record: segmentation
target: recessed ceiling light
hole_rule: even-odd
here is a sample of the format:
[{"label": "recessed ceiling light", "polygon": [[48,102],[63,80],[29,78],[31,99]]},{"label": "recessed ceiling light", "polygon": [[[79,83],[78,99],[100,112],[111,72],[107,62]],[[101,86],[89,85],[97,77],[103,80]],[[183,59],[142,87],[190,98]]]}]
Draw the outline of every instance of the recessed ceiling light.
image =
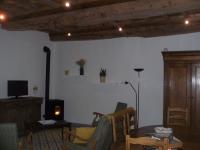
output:
[{"label": "recessed ceiling light", "polygon": [[119,32],[122,32],[123,30],[122,26],[121,28],[120,26],[118,29]]},{"label": "recessed ceiling light", "polygon": [[66,3],[65,1],[65,5],[68,9],[70,6],[70,2],[68,0]]},{"label": "recessed ceiling light", "polygon": [[70,37],[71,35],[71,33],[68,33],[67,36]]},{"label": "recessed ceiling light", "polygon": [[0,16],[0,21],[4,21],[6,18],[6,16],[5,15],[1,13]]},{"label": "recessed ceiling light", "polygon": [[185,25],[189,25],[190,23],[191,22],[187,19],[184,21]]}]

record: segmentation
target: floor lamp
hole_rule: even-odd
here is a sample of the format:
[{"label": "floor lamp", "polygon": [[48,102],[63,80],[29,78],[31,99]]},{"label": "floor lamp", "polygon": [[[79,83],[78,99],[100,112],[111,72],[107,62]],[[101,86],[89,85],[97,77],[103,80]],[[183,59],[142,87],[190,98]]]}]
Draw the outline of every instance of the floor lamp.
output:
[{"label": "floor lamp", "polygon": [[133,86],[131,82],[125,81],[124,84],[129,85],[130,85],[131,89],[132,88],[136,98],[136,103],[135,107],[136,105],[136,109],[135,122],[135,128],[138,128],[138,107],[137,109],[138,105],[138,93],[135,87]]},{"label": "floor lamp", "polygon": [[137,110],[137,120],[138,124],[136,125],[139,125],[139,116],[140,110],[139,112],[140,106],[140,73],[145,69],[141,68],[134,68],[134,69],[138,74],[138,83],[137,96],[137,108],[136,106]]},{"label": "floor lamp", "polygon": [[140,73],[145,69],[141,68],[136,68],[134,69],[137,73],[138,71],[138,78],[137,87],[137,91],[136,89],[131,82],[125,81],[124,83],[128,85],[130,85],[130,86],[133,90],[134,93],[136,97],[136,115],[135,118],[136,116],[135,120],[136,120],[135,128],[138,128],[139,124],[139,112],[140,104],[139,106],[140,102],[139,104],[140,100]]}]

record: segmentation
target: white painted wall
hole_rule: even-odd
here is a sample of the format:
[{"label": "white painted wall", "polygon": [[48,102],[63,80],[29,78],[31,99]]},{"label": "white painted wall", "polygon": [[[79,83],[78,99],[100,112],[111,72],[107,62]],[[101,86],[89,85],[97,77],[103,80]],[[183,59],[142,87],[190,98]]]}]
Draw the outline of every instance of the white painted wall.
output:
[{"label": "white painted wall", "polygon": [[[124,38],[105,40],[74,42],[53,42],[56,49],[54,61],[56,62],[54,75],[55,79],[55,98],[65,99],[65,119],[71,121],[85,123],[90,123],[93,117],[91,112],[96,111],[104,113],[109,113],[114,111],[117,101],[122,101],[127,103],[131,106],[135,107],[135,97],[132,90],[129,86],[125,86],[119,83],[126,80],[131,81],[136,87],[138,82],[137,73],[133,71],[133,68],[138,67],[145,68],[141,75],[140,114],[140,126],[155,124],[162,124],[163,98],[163,61],[161,52],[164,48],[168,48],[170,51],[175,50],[200,50],[200,33],[196,33],[194,34],[187,34],[183,35],[142,39],[144,38]],[[79,69],[75,62],[81,58],[85,58],[87,62],[85,68],[85,76],[79,76]],[[99,72],[100,68],[106,68],[108,75],[106,84],[99,84]],[[69,75],[65,77],[64,72],[66,69],[70,71]]]},{"label": "white painted wall", "polygon": [[[29,95],[32,96],[44,96],[45,70],[45,65],[46,55],[43,51],[43,47],[44,45],[51,46],[51,43],[49,42],[48,35],[44,33],[39,32],[27,31],[21,32],[23,31],[15,32],[14,31],[10,32],[5,30],[0,30],[0,86],[0,98],[6,98],[7,96],[7,80],[28,80],[29,84]],[[37,93],[33,93],[33,86],[38,86],[38,90]]]},{"label": "white painted wall", "polygon": [[[200,50],[200,33],[163,37],[142,39],[144,38],[124,38],[105,40],[74,42],[49,42],[47,34],[39,32],[11,32],[0,29],[0,98],[7,98],[7,80],[29,80],[29,95],[34,96],[44,96],[45,76],[45,65],[46,55],[43,51],[43,45],[50,46],[52,54],[51,65],[51,81],[50,98],[59,98],[65,100],[65,119],[71,121],[85,123],[90,123],[93,117],[91,112],[96,111],[104,113],[109,113],[114,111],[117,102],[122,101],[127,103],[131,106],[135,107],[135,96],[131,88],[120,83],[126,80],[131,81],[137,87],[137,73],[133,71],[133,68],[138,67],[144,68],[144,72],[141,74],[140,117],[140,126],[162,123],[163,97],[163,62],[161,52],[165,47],[171,50]],[[75,62],[81,58],[85,58],[87,62],[85,68],[85,76],[79,76],[79,68]],[[100,68],[106,68],[108,74],[106,84],[99,84],[99,72]],[[32,87],[35,85],[39,86],[39,91],[33,94]],[[69,77],[63,74],[67,68],[70,72]]]}]

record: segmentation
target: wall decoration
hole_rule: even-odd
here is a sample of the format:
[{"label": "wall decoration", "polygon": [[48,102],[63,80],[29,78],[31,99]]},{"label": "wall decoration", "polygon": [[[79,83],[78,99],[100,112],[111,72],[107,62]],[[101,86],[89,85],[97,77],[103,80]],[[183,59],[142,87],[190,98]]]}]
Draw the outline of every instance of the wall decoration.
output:
[{"label": "wall decoration", "polygon": [[34,85],[32,89],[34,94],[36,95],[39,89],[38,86]]},{"label": "wall decoration", "polygon": [[66,76],[69,75],[69,70],[65,70],[64,73]]},{"label": "wall decoration", "polygon": [[84,75],[84,66],[86,62],[86,60],[85,59],[81,59],[77,61],[76,64],[79,65],[80,69],[80,75]]},{"label": "wall decoration", "polygon": [[100,75],[100,83],[105,83],[106,81],[106,69],[101,68],[99,75]]}]

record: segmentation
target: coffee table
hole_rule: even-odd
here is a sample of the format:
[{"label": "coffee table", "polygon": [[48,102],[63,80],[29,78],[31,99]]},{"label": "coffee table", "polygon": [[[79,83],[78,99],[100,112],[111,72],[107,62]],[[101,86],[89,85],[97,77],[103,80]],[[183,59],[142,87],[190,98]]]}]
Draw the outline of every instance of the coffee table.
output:
[{"label": "coffee table", "polygon": [[57,121],[53,124],[42,124],[38,122],[36,122],[32,124],[31,123],[28,127],[28,131],[26,132],[38,132],[44,130],[50,129],[61,128],[62,130],[62,140],[63,138],[63,131],[64,127],[66,127],[70,129],[68,130],[72,130],[72,128],[81,127],[91,127],[91,125],[78,123],[75,123],[63,120],[58,120],[60,121]]}]

